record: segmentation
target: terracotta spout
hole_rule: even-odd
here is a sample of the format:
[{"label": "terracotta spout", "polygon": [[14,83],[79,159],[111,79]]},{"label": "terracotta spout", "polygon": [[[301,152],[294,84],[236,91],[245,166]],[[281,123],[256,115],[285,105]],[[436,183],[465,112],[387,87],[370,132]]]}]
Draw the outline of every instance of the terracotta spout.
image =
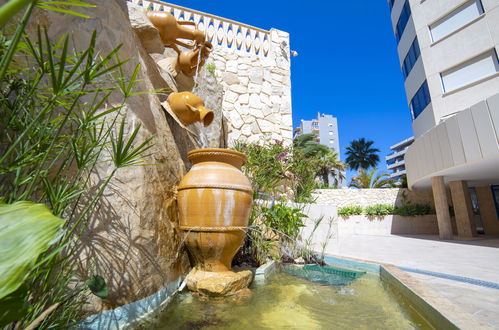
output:
[{"label": "terracotta spout", "polygon": [[205,127],[210,125],[214,118],[214,112],[211,110],[206,109],[203,107],[199,107],[200,119]]},{"label": "terracotta spout", "polygon": [[171,109],[175,114],[180,121],[185,125],[190,125],[197,121],[203,122],[204,126],[210,125],[214,118],[214,114],[213,111],[204,108],[204,104],[203,100],[196,95],[190,92],[181,92],[179,93],[173,93],[169,95],[167,101]]}]

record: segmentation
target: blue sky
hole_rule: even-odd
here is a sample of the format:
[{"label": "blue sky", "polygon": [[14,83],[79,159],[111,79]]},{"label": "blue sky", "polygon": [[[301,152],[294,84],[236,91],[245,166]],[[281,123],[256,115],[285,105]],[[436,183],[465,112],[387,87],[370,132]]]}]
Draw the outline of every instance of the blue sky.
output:
[{"label": "blue sky", "polygon": [[410,112],[407,106],[402,77],[396,50],[396,43],[392,31],[388,6],[385,0],[343,1],[264,1],[259,0],[239,2],[190,0],[175,3],[184,6],[231,19],[265,29],[276,28],[290,33],[291,48],[300,54],[292,59],[292,102],[294,127],[298,126],[301,119],[312,119],[318,111],[336,116],[338,120],[340,137],[341,157],[344,161],[345,147],[354,139],[362,137],[375,141],[375,146],[381,149],[379,169],[386,170],[385,155],[389,153],[389,146],[412,135]]}]

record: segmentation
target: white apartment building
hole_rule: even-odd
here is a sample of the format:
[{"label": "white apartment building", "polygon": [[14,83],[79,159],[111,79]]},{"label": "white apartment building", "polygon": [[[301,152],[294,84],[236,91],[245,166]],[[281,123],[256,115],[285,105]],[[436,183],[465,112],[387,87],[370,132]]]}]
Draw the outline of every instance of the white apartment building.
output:
[{"label": "white apartment building", "polygon": [[385,157],[386,161],[387,169],[392,171],[389,177],[395,180],[401,181],[406,174],[405,159],[405,155],[409,146],[414,142],[414,137],[410,137],[392,146],[389,148],[393,151]]},{"label": "white apartment building", "polygon": [[[340,152],[339,135],[337,118],[327,114],[322,114],[318,111],[316,119],[308,120],[301,120],[300,126],[296,127],[294,131],[294,138],[300,135],[307,134],[317,134],[316,141],[321,144],[322,144],[335,151],[338,155],[338,160],[340,160]],[[329,183],[332,188],[334,180],[331,173],[329,176]],[[338,185],[339,187],[343,187],[347,184],[345,180],[341,180]]]},{"label": "white apartment building", "polygon": [[[441,239],[450,239],[454,235],[466,237],[477,235],[477,227],[483,228],[486,235],[499,235],[499,142],[499,65],[498,61],[499,39],[499,0],[388,0],[402,71],[404,75],[407,100],[412,116],[415,141],[407,150],[405,160],[409,187],[414,189],[432,187],[435,201]],[[456,218],[450,218],[449,207],[452,203]],[[449,188],[451,198],[446,197]]]}]

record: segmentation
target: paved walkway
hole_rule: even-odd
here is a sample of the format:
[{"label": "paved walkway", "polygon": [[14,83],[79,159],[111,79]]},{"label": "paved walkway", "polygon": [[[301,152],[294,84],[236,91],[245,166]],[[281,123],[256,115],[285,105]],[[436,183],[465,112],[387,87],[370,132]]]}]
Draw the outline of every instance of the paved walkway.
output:
[{"label": "paved walkway", "polygon": [[441,241],[435,236],[379,236],[357,235],[332,240],[325,252],[329,254],[385,263],[394,265],[408,272],[414,277],[429,285],[431,289],[444,296],[483,322],[499,330],[499,238],[478,238],[469,240],[451,241]]}]

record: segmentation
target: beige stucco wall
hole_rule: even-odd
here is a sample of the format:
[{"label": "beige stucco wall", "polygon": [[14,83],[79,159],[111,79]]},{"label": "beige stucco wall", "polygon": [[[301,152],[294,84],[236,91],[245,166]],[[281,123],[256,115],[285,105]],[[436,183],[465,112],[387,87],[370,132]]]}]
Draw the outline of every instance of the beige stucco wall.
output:
[{"label": "beige stucco wall", "polygon": [[391,188],[387,189],[320,189],[315,191],[314,196],[317,204],[330,204],[339,208],[347,206],[354,206],[358,205],[363,207],[378,204],[388,204],[396,206],[401,206],[407,204],[424,204],[429,205],[434,208],[433,196],[431,190],[425,190],[411,191],[405,188]]}]

